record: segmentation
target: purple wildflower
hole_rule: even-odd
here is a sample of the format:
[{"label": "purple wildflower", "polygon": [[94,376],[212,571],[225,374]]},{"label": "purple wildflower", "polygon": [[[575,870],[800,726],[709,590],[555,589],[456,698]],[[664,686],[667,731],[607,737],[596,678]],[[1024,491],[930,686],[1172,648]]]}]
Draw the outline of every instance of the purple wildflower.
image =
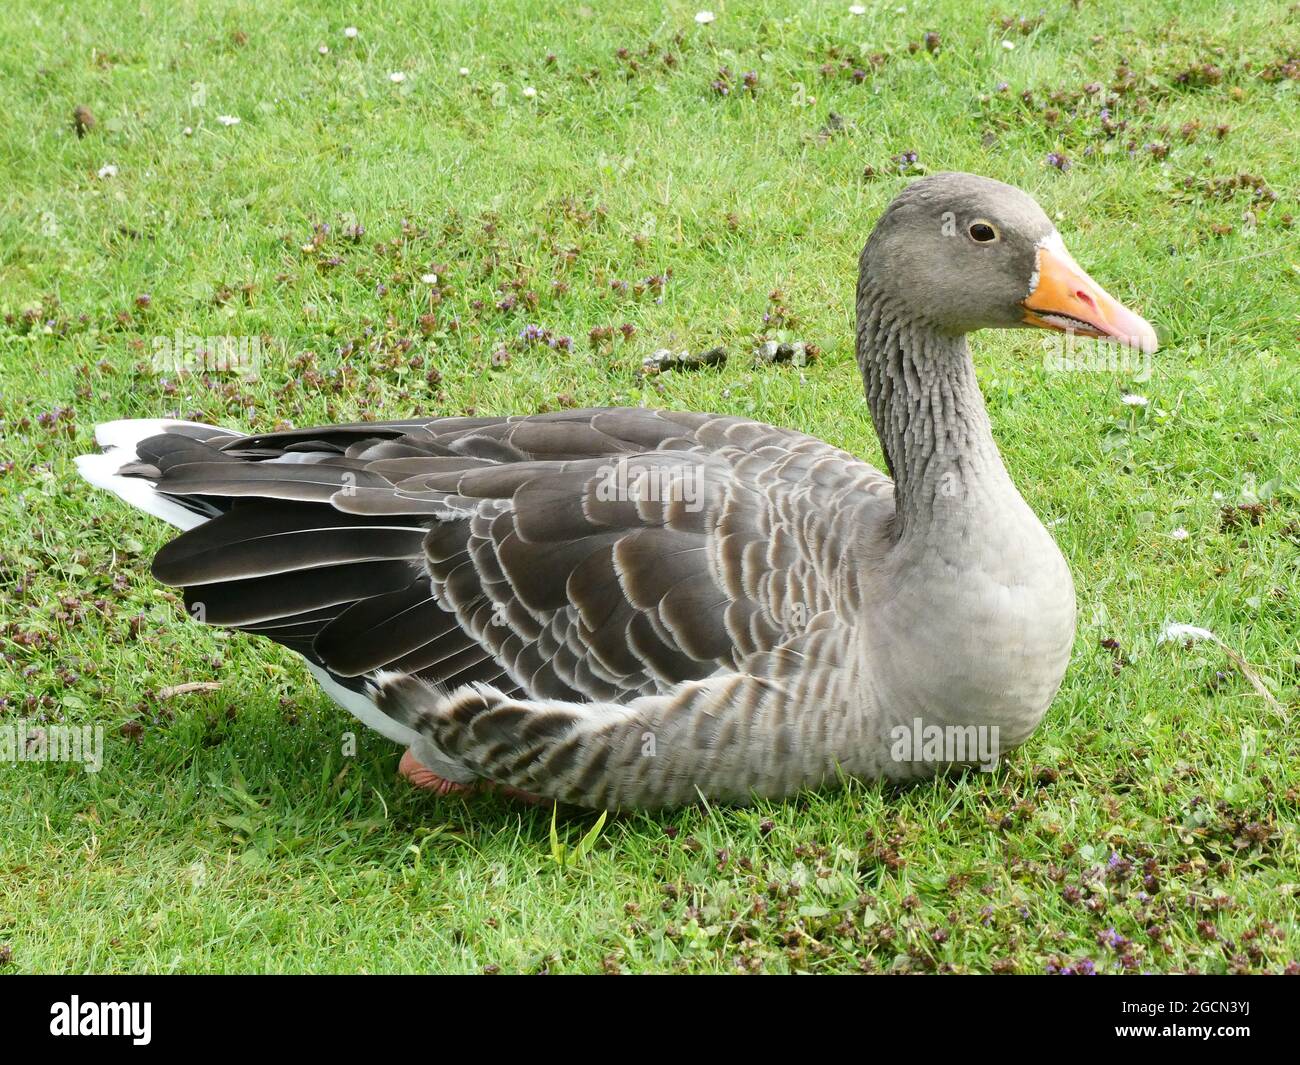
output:
[{"label": "purple wildflower", "polygon": [[914,150],[905,150],[893,156],[892,159],[900,173],[907,173],[916,167],[919,158],[918,153]]}]

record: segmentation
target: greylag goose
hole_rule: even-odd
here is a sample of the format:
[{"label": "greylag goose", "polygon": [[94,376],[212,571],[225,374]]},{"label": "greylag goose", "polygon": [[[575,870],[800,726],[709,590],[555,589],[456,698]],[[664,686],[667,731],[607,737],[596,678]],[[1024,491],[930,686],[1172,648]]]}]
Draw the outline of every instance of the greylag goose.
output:
[{"label": "greylag goose", "polygon": [[154,557],[154,577],[181,590],[191,614],[204,622],[265,636],[301,654],[327,693],[363,722],[404,745],[403,772],[415,783],[448,791],[487,781],[549,799],[609,810],[782,796],[849,778],[907,780],[977,760],[974,751],[900,742],[906,730],[991,730],[1003,751],[1029,738],[1055,694],[1069,659],[1076,618],[1072,577],[1054,541],[1014,487],[995,445],[965,338],[979,328],[1041,327],[1156,350],[1153,327],[1108,295],[1070,256],[1048,217],[1026,193],[991,179],[949,172],[914,181],[888,206],[860,254],[856,354],[890,476],[818,438],[739,417],[633,408],[590,409],[511,417],[448,417],[332,426],[248,436],[182,421],[121,421],[97,428],[102,453],[77,460],[86,479],[185,530]]}]

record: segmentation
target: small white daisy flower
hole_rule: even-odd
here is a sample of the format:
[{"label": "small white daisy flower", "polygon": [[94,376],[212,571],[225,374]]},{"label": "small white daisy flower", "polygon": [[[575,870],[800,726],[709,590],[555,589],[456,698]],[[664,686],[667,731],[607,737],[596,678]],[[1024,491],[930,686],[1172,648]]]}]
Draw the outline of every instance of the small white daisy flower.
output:
[{"label": "small white daisy flower", "polygon": [[1170,538],[1178,541],[1182,541],[1188,539],[1189,533],[1187,529],[1179,526],[1170,532]]},{"label": "small white daisy flower", "polygon": [[866,12],[866,7],[858,3],[850,6],[848,10],[851,15],[858,16],[864,15]]},{"label": "small white daisy flower", "polygon": [[318,46],[318,50],[319,54],[323,55],[327,55],[329,52],[329,48],[326,44],[322,44]]},{"label": "small white daisy flower", "polygon": [[1144,407],[1148,405],[1149,401],[1147,397],[1136,394],[1122,394],[1121,401],[1125,406],[1140,407]]},{"label": "small white daisy flower", "polygon": [[355,39],[358,35],[358,29],[354,26],[347,26],[343,32],[346,39]]},{"label": "small white daisy flower", "polygon": [[224,126],[231,127],[239,124],[241,120],[238,116],[230,115],[218,115],[217,118],[218,123]]},{"label": "small white daisy flower", "polygon": [[191,126],[186,126],[183,130],[183,135],[188,137],[192,135],[193,131]]},{"label": "small white daisy flower", "polygon": [[429,285],[433,285],[437,283],[438,277],[436,273],[427,273],[421,276],[421,282]]},{"label": "small white daisy flower", "polygon": [[536,97],[537,93],[536,88],[530,85],[523,88],[522,92],[525,97],[530,98]]},{"label": "small white daisy flower", "polygon": [[459,74],[461,77],[465,77],[469,76],[470,72],[469,68],[463,66],[459,68]]},{"label": "small white daisy flower", "polygon": [[1010,51],[1015,49],[1015,45],[1014,42],[1008,40],[1004,40],[1000,43],[1004,49]]},{"label": "small white daisy flower", "polygon": [[406,77],[405,73],[400,71],[390,72],[389,79],[392,83],[399,84],[405,81]]},{"label": "small white daisy flower", "polygon": [[118,167],[114,164],[106,164],[98,170],[97,174],[100,179],[105,179],[117,176],[118,172]]},{"label": "small white daisy flower", "polygon": [[715,19],[715,15],[712,11],[706,10],[702,10],[695,15],[695,23],[702,25],[712,23]]}]

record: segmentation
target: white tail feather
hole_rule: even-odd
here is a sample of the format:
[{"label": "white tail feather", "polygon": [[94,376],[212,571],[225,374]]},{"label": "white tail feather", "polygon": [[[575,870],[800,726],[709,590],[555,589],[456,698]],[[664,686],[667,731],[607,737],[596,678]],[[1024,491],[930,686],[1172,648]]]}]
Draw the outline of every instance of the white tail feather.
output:
[{"label": "white tail feather", "polygon": [[169,419],[126,419],[97,424],[95,431],[96,442],[104,449],[102,453],[77,456],[75,460],[79,473],[90,484],[111,492],[132,506],[164,520],[183,531],[206,522],[207,516],[194,512],[155,490],[152,482],[144,478],[119,476],[116,471],[126,464],[138,461],[136,446],[142,440],[161,434],[171,427],[182,425],[209,428],[198,423]]},{"label": "white tail feather", "polygon": [[[134,419],[102,423],[95,427],[96,442],[104,449],[102,453],[77,456],[75,460],[79,473],[90,484],[112,492],[133,507],[160,518],[183,530],[192,528],[208,520],[206,515],[194,512],[155,490],[153,483],[145,478],[120,476],[117,472],[122,466],[140,460],[135,446],[142,440],[161,434],[171,427],[181,425],[210,428],[199,423],[162,419]],[[330,698],[368,727],[397,742],[415,746],[423,761],[452,773],[456,767],[442,765],[437,753],[422,735],[385,714],[365,695],[344,686],[315,664],[307,662],[307,668]]]}]

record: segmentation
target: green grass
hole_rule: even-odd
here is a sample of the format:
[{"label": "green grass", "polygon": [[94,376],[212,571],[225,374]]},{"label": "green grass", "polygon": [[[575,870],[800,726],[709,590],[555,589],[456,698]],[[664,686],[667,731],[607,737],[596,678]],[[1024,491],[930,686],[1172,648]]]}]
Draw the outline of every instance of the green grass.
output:
[{"label": "green grass", "polygon": [[[1300,16],[1288,0],[1224,6],[1211,1],[1047,3],[1041,23],[1003,33],[992,15],[1036,15],[1041,5],[871,3],[860,18],[845,3],[712,2],[717,22],[697,27],[691,5],[362,2],[340,17],[332,4],[104,2],[77,6],[22,0],[0,10],[0,420],[1,722],[102,724],[106,765],[97,776],[65,764],[0,764],[0,971],[960,970],[1041,972],[1090,960],[1098,970],[1278,971],[1297,964],[1300,434],[1300,272],[1294,144]],[[878,213],[906,179],[890,158],[912,148],[920,170],[971,169],[1034,193],[1094,277],[1156,322],[1165,343],[1149,379],[1045,371],[1040,334],[981,334],[973,343],[997,437],[1022,494],[1052,528],[1076,576],[1081,622],[1069,675],[1038,733],[994,772],[900,790],[865,785],[779,804],[612,818],[584,856],[573,853],[595,819],[560,811],[556,862],[549,809],[416,795],[395,777],[398,750],[370,734],[345,758],[349,722],[276,647],[197,627],[147,572],[167,529],[77,482],[72,464],[99,419],[174,413],[236,427],[594,404],[646,404],[747,414],[810,432],[880,462],[851,354],[855,257]],[[150,368],[156,338],[177,333],[264,338],[257,377],[161,375]],[[1214,644],[1156,644],[1168,620],[1207,625],[1247,660],[1283,709],[1272,709]],[[638,378],[640,360],[662,346],[697,351],[722,342],[731,354],[725,369]],[[811,368],[755,367],[753,341],[776,328],[822,348]],[[1126,62],[1133,88],[1113,102],[1110,139],[1084,84],[1116,85]],[[529,322],[575,338],[572,354],[518,341]],[[1244,173],[1262,179],[1278,200],[1256,204],[1251,188],[1211,184]],[[1269,499],[1227,528],[1220,514],[1257,491]],[[672,271],[661,296],[611,287]],[[221,689],[159,699],[159,688],[217,680]],[[70,116],[88,106],[98,122],[79,139]],[[942,35],[938,54],[907,48],[927,31]],[[592,344],[592,327],[635,327]],[[845,128],[819,137],[830,110]]]}]

